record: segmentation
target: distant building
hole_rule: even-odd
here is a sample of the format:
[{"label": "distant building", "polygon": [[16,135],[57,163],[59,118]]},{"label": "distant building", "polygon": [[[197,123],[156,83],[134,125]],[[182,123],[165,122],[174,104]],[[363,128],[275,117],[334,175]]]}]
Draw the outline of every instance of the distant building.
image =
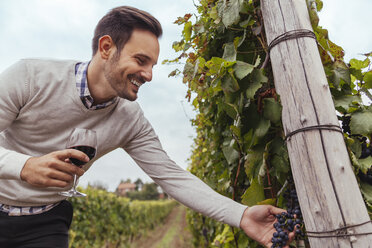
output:
[{"label": "distant building", "polygon": [[136,184],[127,182],[123,182],[122,184],[121,182],[117,188],[117,192],[119,196],[126,196],[127,192],[135,191],[136,189]]}]

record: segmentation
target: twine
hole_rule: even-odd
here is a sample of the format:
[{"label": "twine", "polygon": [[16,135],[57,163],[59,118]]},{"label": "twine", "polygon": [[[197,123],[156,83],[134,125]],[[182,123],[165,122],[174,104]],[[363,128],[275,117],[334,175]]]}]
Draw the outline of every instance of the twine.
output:
[{"label": "twine", "polygon": [[294,30],[288,31],[280,35],[271,41],[268,48],[269,52],[275,46],[281,42],[288,40],[293,39],[304,37],[307,37],[312,38],[316,40],[316,38],[315,33],[309,30],[305,29],[297,29],[299,30]]},{"label": "twine", "polygon": [[[361,223],[352,225],[347,225],[333,230],[317,232],[313,231],[306,231],[308,237],[321,238],[341,237],[346,238],[352,236],[371,235],[372,233],[372,232],[358,233],[348,233],[347,230],[349,228],[360,226],[370,223],[371,223],[371,220]],[[333,233],[331,232],[335,232],[335,234],[324,235],[324,233]]]},{"label": "twine", "polygon": [[285,136],[285,140],[291,139],[290,138],[290,137],[297,133],[306,131],[315,130],[325,130],[336,131],[342,133],[343,133],[341,128],[340,127],[336,125],[327,124],[325,125],[318,125],[310,126],[298,129],[289,133]]}]

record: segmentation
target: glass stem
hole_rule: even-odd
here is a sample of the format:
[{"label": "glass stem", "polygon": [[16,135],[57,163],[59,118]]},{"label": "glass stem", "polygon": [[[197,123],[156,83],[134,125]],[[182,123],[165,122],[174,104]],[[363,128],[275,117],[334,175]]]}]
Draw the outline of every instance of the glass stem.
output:
[{"label": "glass stem", "polygon": [[76,191],[77,183],[76,185],[77,179],[77,177],[75,173],[74,176],[73,187],[73,191]]}]

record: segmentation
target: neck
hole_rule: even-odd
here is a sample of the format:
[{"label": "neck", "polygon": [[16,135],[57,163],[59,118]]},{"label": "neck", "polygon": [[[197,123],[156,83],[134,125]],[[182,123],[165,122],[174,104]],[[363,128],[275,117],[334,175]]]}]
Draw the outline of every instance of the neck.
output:
[{"label": "neck", "polygon": [[107,81],[105,77],[103,72],[104,68],[103,64],[100,63],[93,57],[88,67],[87,73],[87,77],[88,87],[91,95],[94,101],[94,105],[106,102],[112,99],[116,96]]}]

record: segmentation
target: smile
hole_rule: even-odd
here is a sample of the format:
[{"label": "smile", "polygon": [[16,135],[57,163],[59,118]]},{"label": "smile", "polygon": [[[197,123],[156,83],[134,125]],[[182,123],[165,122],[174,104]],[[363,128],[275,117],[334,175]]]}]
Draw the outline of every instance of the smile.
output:
[{"label": "smile", "polygon": [[133,79],[131,79],[130,82],[135,85],[135,86],[140,87],[142,84],[137,81]]}]

